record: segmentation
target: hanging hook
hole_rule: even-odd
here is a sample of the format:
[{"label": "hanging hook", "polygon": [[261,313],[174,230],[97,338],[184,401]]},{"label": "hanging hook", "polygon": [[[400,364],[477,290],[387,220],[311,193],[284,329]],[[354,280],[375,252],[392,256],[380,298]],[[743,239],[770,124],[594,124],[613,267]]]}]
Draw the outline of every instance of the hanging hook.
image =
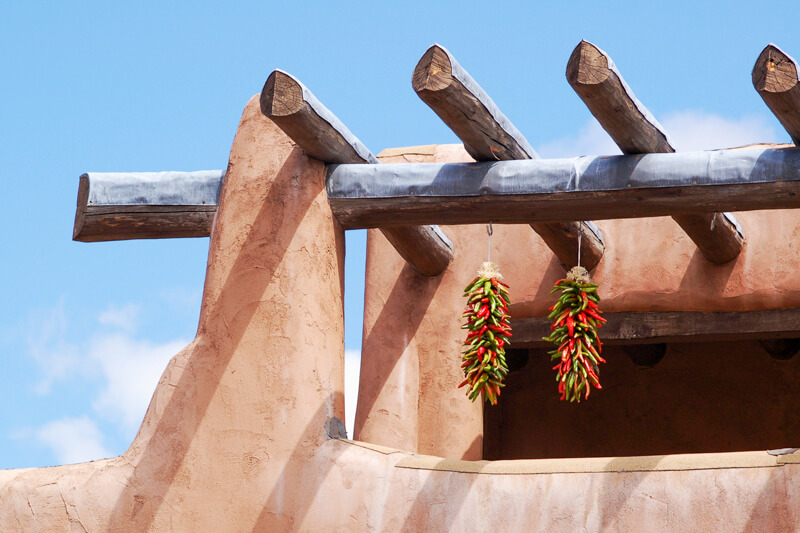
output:
[{"label": "hanging hook", "polygon": [[488,245],[487,258],[487,262],[491,262],[491,238],[493,233],[492,222],[493,221],[490,221],[488,226],[487,224],[486,229],[488,236]]}]

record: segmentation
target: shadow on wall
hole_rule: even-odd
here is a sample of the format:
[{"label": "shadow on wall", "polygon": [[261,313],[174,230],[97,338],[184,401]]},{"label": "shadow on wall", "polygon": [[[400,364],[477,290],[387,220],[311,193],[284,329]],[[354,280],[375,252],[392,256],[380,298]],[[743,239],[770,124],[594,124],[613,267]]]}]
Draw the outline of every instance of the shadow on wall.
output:
[{"label": "shadow on wall", "polygon": [[[276,177],[258,213],[251,222],[250,228],[216,301],[209,302],[205,297],[197,339],[189,346],[186,365],[168,403],[151,436],[141,451],[136,450],[136,439],[126,454],[134,453],[136,465],[133,476],[118,499],[111,515],[109,530],[124,531],[131,526],[131,520],[135,520],[137,529],[145,530],[149,528],[184,462],[187,453],[231,359],[258,308],[254,305],[241,308],[231,323],[225,322],[224,340],[217,340],[222,328],[212,332],[209,317],[225,314],[224,306],[227,300],[241,298],[243,294],[261,295],[273,280],[274,274],[284,256],[298,226],[283,225],[284,212],[274,210],[287,205],[283,201],[300,168],[307,166],[307,158],[300,149],[294,148]],[[307,212],[319,192],[310,187],[303,187],[304,195],[294,195],[299,202],[292,205],[294,212]],[[256,274],[250,268],[255,254],[264,258]],[[241,273],[249,270],[249,274],[245,284]],[[236,209],[233,205],[223,204],[222,209]],[[136,480],[156,480],[160,482],[137,482]],[[263,255],[267,242],[270,253]],[[211,253],[215,252],[213,235]],[[179,355],[169,363],[174,366]],[[343,402],[343,398],[335,398],[337,402]],[[318,424],[321,432],[323,420]],[[148,412],[145,422],[152,414]],[[230,165],[227,174],[231,174]]]},{"label": "shadow on wall", "polygon": [[[289,456],[253,528],[253,532],[290,531],[299,530],[323,482],[344,448],[333,448],[340,451],[322,461],[308,460],[308,442],[319,439],[320,432],[324,430],[318,421],[325,418],[326,401],[322,403],[312,419],[312,423],[308,425]],[[341,398],[329,398],[333,401],[341,401]]]},{"label": "shadow on wall", "polygon": [[[362,439],[361,433],[368,417],[372,416],[376,401],[404,353],[413,360],[405,363],[414,365],[418,379],[419,367],[416,353],[411,354],[406,349],[405,339],[413,339],[442,280],[442,276],[428,277],[419,274],[405,262],[384,305],[362,347],[361,376],[377,376],[373,381],[360,383],[354,433],[354,438]],[[405,338],[398,335],[389,338],[383,333],[400,328]],[[396,309],[402,309],[402,313],[397,313]],[[416,434],[412,438],[416,443]],[[407,451],[417,451],[415,448]]]}]

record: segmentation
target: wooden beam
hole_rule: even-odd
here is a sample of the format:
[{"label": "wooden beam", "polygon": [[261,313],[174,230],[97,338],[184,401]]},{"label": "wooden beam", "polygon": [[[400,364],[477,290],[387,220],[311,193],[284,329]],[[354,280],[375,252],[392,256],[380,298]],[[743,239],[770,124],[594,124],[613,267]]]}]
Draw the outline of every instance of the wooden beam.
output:
[{"label": "wooden beam", "polygon": [[[452,259],[452,243],[437,225],[426,225],[424,226],[402,226],[383,229],[383,234],[403,258],[421,274],[432,277],[442,273]],[[413,246],[406,243],[416,243]]]},{"label": "wooden beam", "polygon": [[208,237],[216,211],[218,196],[224,175],[222,170],[197,172],[125,173],[87,173],[80,177],[73,237],[75,241],[92,242],[137,239]]},{"label": "wooden beam", "polygon": [[[609,134],[624,154],[661,153],[676,152],[663,128],[633,93],[607,54],[591,43],[582,40],[574,50],[568,62],[566,72],[567,80],[601,125]],[[740,227],[731,214],[700,213],[689,215],[679,215],[674,218],[694,242],[709,261],[719,264],[725,263],[737,257],[743,247],[744,237]]]},{"label": "wooden beam", "polygon": [[741,227],[732,214],[725,212],[674,215],[673,218],[698,247],[700,251],[707,260],[717,264],[723,264],[735,259],[742,250],[745,238]]},{"label": "wooden beam", "polygon": [[[500,110],[484,90],[444,47],[434,43],[425,53],[415,67],[412,78],[412,86],[417,94],[462,141],[467,152],[477,161],[537,159],[538,155],[520,132]],[[566,269],[573,266],[576,260],[578,235],[582,235],[582,264],[589,270],[595,267],[602,257],[604,249],[602,238],[594,227],[572,221],[551,223],[535,223],[531,225],[555,254]]]},{"label": "wooden beam", "polygon": [[[608,322],[598,331],[604,344],[641,344],[748,340],[753,339],[790,339],[800,337],[800,308],[738,312],[624,312],[603,314]],[[512,347],[517,348],[538,348],[552,346],[542,338],[549,335],[551,321],[545,317],[512,319],[514,335]]]},{"label": "wooden beam", "polygon": [[604,241],[601,233],[595,224],[591,222],[570,222],[536,222],[529,224],[554,253],[559,260],[563,268],[567,270],[577,264],[577,257],[579,237],[580,235],[580,249],[581,253],[580,264],[591,271],[601,260],[604,252]]},{"label": "wooden beam", "polygon": [[[314,96],[299,80],[279,69],[270,74],[261,93],[260,102],[262,113],[271,119],[308,154],[326,163],[379,164],[378,160],[347,128],[336,116],[317,100]],[[452,259],[452,244],[438,227],[403,227],[381,228],[382,232],[404,259],[422,275],[435,276],[444,272]]]},{"label": "wooden beam", "polygon": [[798,65],[794,59],[773,44],[769,44],[762,51],[755,63],[752,73],[752,81],[756,90],[790,136],[796,145],[800,145],[800,81]]},{"label": "wooden beam", "polygon": [[506,161],[489,163],[350,165],[329,167],[327,186],[329,201],[335,216],[347,229],[415,224],[526,223],[541,221],[562,221],[578,214],[592,220],[767,209],[800,208],[800,148],[766,149],[754,148],[703,152],[587,157],[569,159]]},{"label": "wooden beam", "polygon": [[620,74],[610,57],[592,43],[582,40],[573,51],[567,63],[566,76],[569,83],[624,154],[651,153],[667,153],[676,151],[663,128],[635,96]]},{"label": "wooden beam", "polygon": [[444,47],[434,44],[425,53],[415,67],[412,78],[412,86],[417,94],[445,123],[463,141],[466,151],[478,161],[525,159],[538,158],[537,154],[524,137],[499,109],[489,96]]},{"label": "wooden beam", "polygon": [[296,78],[280,70],[275,70],[269,76],[261,93],[260,102],[262,113],[271,119],[309,155],[326,163],[378,163],[377,159],[350,131],[338,118],[316,99],[314,95]]}]

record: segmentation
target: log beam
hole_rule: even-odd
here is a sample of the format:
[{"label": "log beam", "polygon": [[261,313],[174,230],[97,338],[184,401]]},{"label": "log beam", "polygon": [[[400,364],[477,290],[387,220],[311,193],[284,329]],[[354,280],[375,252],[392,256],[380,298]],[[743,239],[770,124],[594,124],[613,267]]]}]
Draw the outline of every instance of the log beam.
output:
[{"label": "log beam", "polygon": [[418,224],[525,223],[544,221],[561,221],[575,212],[593,220],[707,213],[729,210],[741,211],[800,207],[800,148],[772,149],[743,149],[544,160],[532,160],[450,164],[433,163],[366,165],[338,165],[329,167],[327,186],[329,201],[335,216],[347,229]]},{"label": "log beam", "polygon": [[790,136],[796,145],[800,145],[800,81],[798,65],[796,61],[772,43],[764,48],[756,61],[752,71],[752,82],[756,90]]},{"label": "log beam", "polygon": [[135,239],[206,237],[210,235],[211,226],[216,212],[219,192],[224,175],[224,170],[195,172],[125,173],[87,173],[80,176],[76,213],[72,240],[83,242],[96,242]]},{"label": "log beam", "polygon": [[[269,76],[262,91],[260,101],[262,113],[271,119],[309,155],[326,163],[373,164],[379,163],[377,159],[347,128],[336,116],[317,100],[314,96],[299,80],[281,70],[275,70]],[[452,259],[452,244],[438,227],[412,227],[381,228],[382,232],[404,259],[422,275],[435,276],[444,272]]]},{"label": "log beam", "polygon": [[[424,54],[415,67],[412,78],[412,86],[417,94],[462,141],[467,152],[477,161],[537,159],[538,155],[521,133],[501,111],[484,90],[444,47],[434,43]],[[574,265],[576,260],[578,236],[581,235],[582,251],[582,265],[590,270],[595,267],[602,257],[604,250],[602,237],[595,226],[572,221],[549,223],[535,223],[531,225],[566,268]]]},{"label": "log beam", "polygon": [[[600,330],[600,337],[604,344],[640,344],[750,340],[761,339],[794,339],[800,337],[800,308],[738,312],[632,312],[604,313],[607,322]],[[553,345],[541,339],[550,334],[551,321],[544,317],[512,319],[514,335],[513,347],[518,348],[542,348]]]},{"label": "log beam", "polygon": [[[635,96],[607,54],[591,43],[584,40],[575,48],[567,64],[566,76],[570,84],[601,125],[609,134],[624,154],[661,153],[676,152],[663,128]],[[744,237],[740,227],[731,214],[707,213],[690,214],[673,217],[709,261],[722,264],[736,258],[743,247]]]}]

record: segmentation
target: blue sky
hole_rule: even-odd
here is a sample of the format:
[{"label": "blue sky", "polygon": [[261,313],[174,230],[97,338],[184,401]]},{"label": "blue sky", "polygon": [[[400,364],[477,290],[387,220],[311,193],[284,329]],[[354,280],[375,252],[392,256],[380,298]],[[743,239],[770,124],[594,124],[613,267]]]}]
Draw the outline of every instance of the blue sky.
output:
[{"label": "blue sky", "polygon": [[[794,2],[764,10],[744,2],[599,3],[453,2],[356,3],[352,2],[240,3],[234,6],[205,3],[52,3],[22,2],[5,4],[0,22],[0,166],[4,174],[2,221],[4,251],[0,265],[0,468],[43,466],[120,454],[130,444],[165,362],[195,335],[209,239],[75,243],[71,238],[79,174],[88,171],[146,171],[223,169],[242,108],[274,68],[281,68],[297,76],[375,153],[386,147],[457,142],[456,138],[412,92],[411,71],[428,46],[437,41],[449,49],[544,157],[618,152],[565,81],[565,64],[576,43],[585,38],[607,51],[639,98],[665,126],[680,149],[704,149],[763,141],[789,141],[751,86],[750,70],[761,49],[770,41],[800,58],[800,7]],[[350,362],[357,361],[360,346],[363,285],[364,233],[348,233],[346,341]]]}]

